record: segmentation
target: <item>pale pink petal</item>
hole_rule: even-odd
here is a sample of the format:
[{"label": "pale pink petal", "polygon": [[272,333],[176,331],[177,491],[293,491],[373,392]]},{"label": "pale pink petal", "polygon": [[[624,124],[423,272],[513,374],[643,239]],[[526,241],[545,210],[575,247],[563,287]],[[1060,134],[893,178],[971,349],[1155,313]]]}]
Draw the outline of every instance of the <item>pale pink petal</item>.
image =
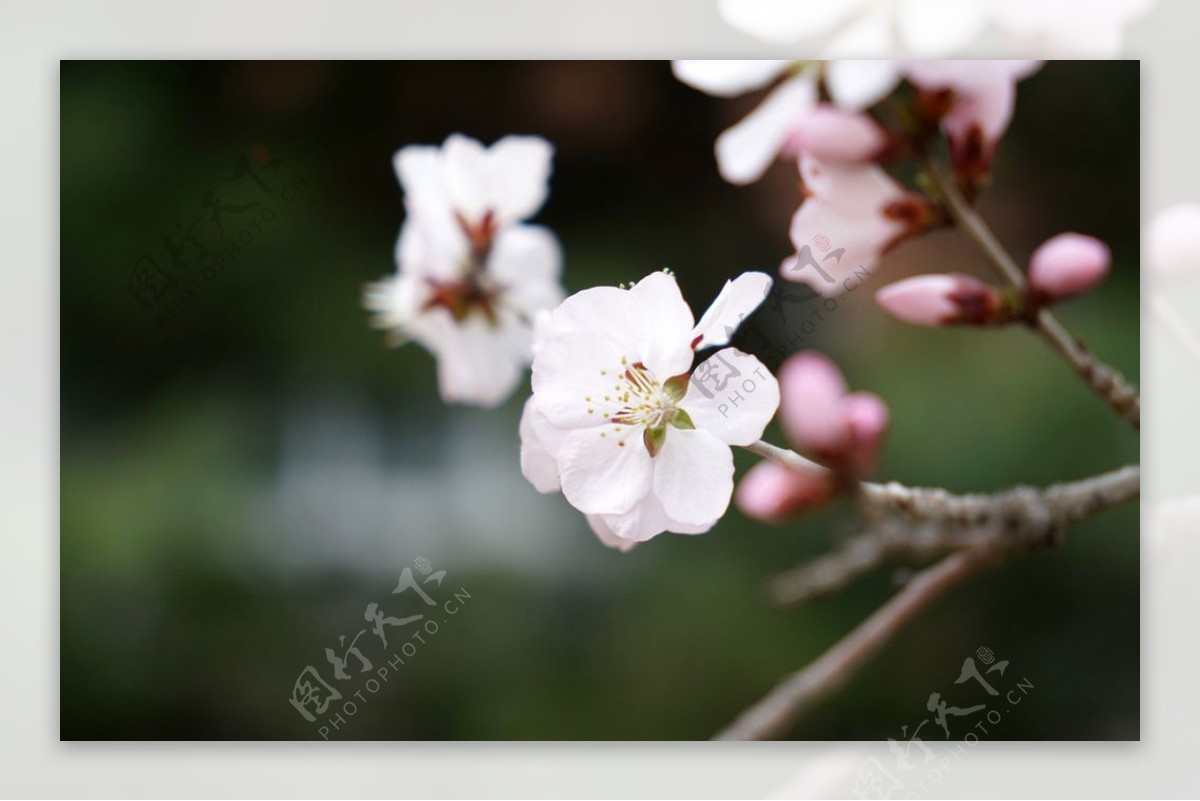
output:
[{"label": "pale pink petal", "polygon": [[747,184],[759,179],[778,155],[791,135],[796,121],[815,106],[817,95],[812,76],[805,74],[787,80],[772,92],[760,105],[741,121],[721,134],[717,140],[715,149],[718,168],[723,178],[733,184]]},{"label": "pale pink petal", "polygon": [[617,541],[616,547],[622,547],[624,543],[644,542],[664,532],[691,535],[705,533],[715,525],[716,519],[697,525],[674,520],[667,515],[659,499],[652,492],[626,513],[588,517],[593,529],[601,537],[600,531],[604,530]]},{"label": "pale pink petal", "polygon": [[635,355],[629,362],[642,362],[660,383],[688,371],[693,359],[690,336],[694,323],[692,311],[684,299],[674,276],[660,271],[651,273],[627,291],[638,307],[637,317],[643,322]]},{"label": "pale pink petal", "polygon": [[918,276],[902,280],[884,287],[875,294],[875,301],[886,311],[904,322],[924,326],[937,326],[952,320],[958,315],[958,308],[952,298],[953,293],[959,288],[959,283],[953,276],[944,274]]},{"label": "pale pink petal", "polygon": [[855,465],[860,475],[867,475],[875,470],[889,422],[889,412],[885,403],[876,395],[869,393],[855,393],[844,397],[842,404],[844,418],[851,432]]},{"label": "pale pink petal", "polygon": [[1056,299],[1069,297],[1091,289],[1107,275],[1111,261],[1111,252],[1106,244],[1095,238],[1073,233],[1064,233],[1051,238],[1038,247],[1030,259],[1029,270],[1030,285],[1036,290]]},{"label": "pale pink petal", "polygon": [[586,514],[611,514],[625,512],[646,497],[651,488],[654,463],[643,443],[640,430],[628,429],[618,434],[610,432],[604,437],[598,429],[580,429],[565,435],[559,454],[559,466],[563,494],[571,505]]},{"label": "pale pink petal", "polygon": [[733,348],[726,348],[711,356],[710,360],[721,362],[720,380],[724,378],[724,388],[718,389],[715,381],[705,381],[703,369],[694,372],[685,396],[678,406],[686,411],[697,428],[709,432],[727,444],[745,446],[757,441],[779,408],[780,397],[778,381],[757,358]]},{"label": "pale pink petal", "polygon": [[823,454],[836,452],[845,445],[849,433],[841,403],[847,388],[841,372],[828,358],[814,351],[806,351],[788,358],[780,368],[779,379],[782,398],[780,409],[780,419],[789,440],[806,450]]},{"label": "pale pink petal", "polygon": [[687,430],[670,427],[662,448],[654,459],[653,492],[671,519],[694,525],[708,525],[720,518],[727,509],[733,490],[733,459],[730,447],[709,433],[700,429]]},{"label": "pale pink petal", "polygon": [[672,70],[676,78],[694,88],[714,96],[731,97],[766,87],[784,72],[792,62],[785,60],[674,60],[672,64]]},{"label": "pale pink petal", "polygon": [[819,160],[855,162],[869,160],[880,152],[888,142],[881,127],[865,114],[849,111],[827,104],[820,104],[797,121],[792,146],[796,151],[809,153]]},{"label": "pale pink petal", "polygon": [[817,508],[829,501],[832,496],[832,483],[828,472],[817,470],[793,471],[773,462],[764,460],[752,467],[738,484],[735,493],[735,501],[740,510],[749,517],[770,523],[780,522],[798,513]]},{"label": "pale pink petal", "polygon": [[696,350],[728,344],[742,321],[753,313],[769,294],[773,282],[769,275],[759,272],[746,272],[734,279],[726,282],[721,291],[693,329],[690,339],[692,348]]},{"label": "pale pink petal", "polygon": [[624,370],[621,359],[626,357],[608,339],[591,332],[577,331],[551,337],[540,345],[532,366],[532,386],[540,409],[552,424],[561,428],[595,428],[608,423],[599,402],[607,392],[612,393]]},{"label": "pale pink petal", "polygon": [[[908,199],[907,193],[880,168],[872,164],[853,165],[836,162],[823,162],[807,153],[801,160],[801,173],[809,194],[791,220],[790,235],[794,245],[802,255],[806,247],[814,263],[795,258],[785,261],[781,268],[781,275],[788,280],[807,284],[823,295],[838,295],[848,290],[851,277],[871,270],[885,248],[907,228],[905,223],[888,215],[892,205]],[[813,241],[828,241],[833,248],[828,253],[812,249]]]},{"label": "pale pink petal", "polygon": [[520,464],[522,473],[540,493],[560,492],[561,486],[557,461],[554,453],[565,437],[565,432],[558,432],[537,408],[533,396],[525,402],[519,425],[519,433],[521,442],[520,453]]},{"label": "pale pink petal", "polygon": [[599,515],[586,515],[585,517],[592,531],[603,544],[622,552],[627,552],[638,544],[638,540],[624,538],[616,534],[615,530],[606,522],[609,516]]},{"label": "pale pink petal", "polygon": [[1162,276],[1173,276],[1200,271],[1200,204],[1182,203],[1159,212],[1151,222],[1146,233],[1144,258],[1146,267]]}]

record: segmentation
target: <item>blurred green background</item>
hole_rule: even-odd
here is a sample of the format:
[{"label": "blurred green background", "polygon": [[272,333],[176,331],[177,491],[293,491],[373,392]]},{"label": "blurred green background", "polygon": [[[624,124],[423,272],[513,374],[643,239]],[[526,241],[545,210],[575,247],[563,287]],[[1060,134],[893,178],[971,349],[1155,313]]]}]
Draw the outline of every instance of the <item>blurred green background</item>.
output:
[{"label": "blurred green background", "polygon": [[[538,218],[562,239],[567,290],[631,280],[670,265],[698,313],[730,275],[755,267],[772,273],[789,250],[787,223],[799,200],[795,169],[779,163],[761,184],[735,189],[718,179],[712,140],[758,99],[714,100],[675,82],[665,62],[194,63],[63,62],[61,77],[61,736],[65,739],[313,739],[320,735],[288,702],[298,675],[310,664],[357,706],[336,739],[706,739],[783,677],[827,648],[892,593],[898,574],[886,569],[833,597],[781,611],[763,600],[764,578],[818,554],[854,531],[845,507],[778,528],[751,523],[734,510],[705,537],[662,536],[624,556],[601,546],[561,496],[539,496],[519,475],[517,426],[523,391],[496,412],[442,406],[431,356],[417,346],[388,350],[359,302],[363,284],[393,270],[392,249],[404,212],[390,157],[403,144],[438,143],[457,130],[489,142],[509,132],[542,134],[557,146],[550,200]],[[899,739],[924,719],[931,691],[961,706],[988,701],[973,685],[953,685],[963,660],[984,646],[1011,663],[1003,687],[1025,677],[1034,688],[984,739],[1137,739],[1139,730],[1139,510],[1132,504],[1077,527],[1062,548],[1029,554],[956,590],[908,627],[850,682],[793,728],[799,739]],[[952,269],[989,275],[978,252],[947,231],[904,244],[804,342],[836,358],[854,388],[875,391],[889,401],[894,421],[880,477],[965,491],[1076,478],[1138,460],[1138,439],[1027,331],[919,330],[884,317],[869,295],[907,273]],[[1112,244],[1114,272],[1096,292],[1061,309],[1065,323],[1130,378],[1138,378],[1139,78],[1136,62],[1057,62],[1024,83],[983,211],[1019,260],[1051,234],[1074,229]],[[335,682],[323,651],[362,629],[368,602],[410,615],[412,598],[390,595],[402,570],[421,556],[448,574],[435,598],[471,597],[373,694],[351,658],[351,681]],[[181,282],[148,312],[127,287],[144,253]],[[785,305],[787,319],[764,307],[756,316],[762,331],[795,331],[809,307]],[[202,202],[209,189],[226,208],[260,201],[254,210],[224,213],[222,238]],[[175,269],[162,242],[199,219]],[[369,630],[358,643],[377,670],[389,657]],[[274,219],[247,226],[266,207]],[[388,629],[393,650],[407,638]]]}]

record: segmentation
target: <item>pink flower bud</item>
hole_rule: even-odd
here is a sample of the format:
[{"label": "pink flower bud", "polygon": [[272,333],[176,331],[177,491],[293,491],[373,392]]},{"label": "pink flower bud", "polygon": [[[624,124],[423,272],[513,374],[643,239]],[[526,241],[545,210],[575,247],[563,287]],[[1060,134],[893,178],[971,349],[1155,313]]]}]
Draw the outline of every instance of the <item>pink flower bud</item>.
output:
[{"label": "pink flower bud", "polygon": [[1107,245],[1095,238],[1073,233],[1065,233],[1053,237],[1045,242],[1034,252],[1029,264],[1029,281],[1034,291],[1054,300],[1066,298],[1083,292],[1093,287],[1107,274],[1111,261],[1111,254]]},{"label": "pink flower bud", "polygon": [[843,414],[852,436],[854,466],[860,475],[868,475],[875,470],[889,422],[889,413],[886,404],[876,395],[869,393],[856,393],[843,398]]},{"label": "pink flower bud", "polygon": [[819,454],[828,454],[839,451],[846,444],[849,434],[841,404],[842,399],[846,392],[846,384],[839,370],[828,358],[814,351],[806,351],[791,357],[784,362],[779,373],[781,398],[780,419],[789,440],[803,448]]},{"label": "pink flower bud", "polygon": [[875,296],[876,302],[886,311],[901,320],[915,325],[934,326],[957,324],[971,324],[980,325],[1001,321],[1004,307],[1003,297],[997,290],[969,276],[961,274],[930,274],[905,279],[881,289]]},{"label": "pink flower bud", "polygon": [[749,470],[735,489],[735,501],[745,515],[766,522],[779,522],[798,513],[821,506],[833,497],[833,483],[829,474],[816,470],[800,472],[789,469],[770,461],[762,461]]},{"label": "pink flower bud", "polygon": [[880,153],[887,143],[886,135],[877,123],[865,114],[848,111],[829,104],[821,104],[796,120],[793,135],[786,145],[786,150],[795,153],[806,152],[823,161],[848,162],[859,162],[868,160]]}]

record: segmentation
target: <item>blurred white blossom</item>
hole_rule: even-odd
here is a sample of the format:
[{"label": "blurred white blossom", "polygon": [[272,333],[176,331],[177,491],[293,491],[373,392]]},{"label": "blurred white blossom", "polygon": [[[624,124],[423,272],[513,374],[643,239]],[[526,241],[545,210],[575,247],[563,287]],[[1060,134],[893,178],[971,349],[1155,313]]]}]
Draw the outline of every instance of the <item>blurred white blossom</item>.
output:
[{"label": "blurred white blossom", "polygon": [[519,384],[525,367],[532,359],[533,321],[538,311],[554,308],[565,296],[559,283],[562,256],[556,239],[547,229],[522,222],[537,212],[547,197],[552,151],[550,144],[538,137],[505,137],[489,148],[470,138],[452,134],[442,147],[409,146],[396,153],[395,168],[404,192],[407,217],[396,246],[397,273],[368,287],[363,303],[376,314],[373,323],[389,330],[396,344],[412,338],[437,357],[440,394],[445,401],[491,407],[503,402]]},{"label": "blurred white blossom", "polygon": [[1154,5],[1153,0],[917,0],[718,0],[719,10],[728,24],[746,33],[770,42],[791,43],[803,40],[814,44],[823,58],[887,58],[899,56],[940,57],[965,52],[992,30],[1005,50],[1039,51],[1042,55],[1114,57],[1120,50],[1124,27]]}]

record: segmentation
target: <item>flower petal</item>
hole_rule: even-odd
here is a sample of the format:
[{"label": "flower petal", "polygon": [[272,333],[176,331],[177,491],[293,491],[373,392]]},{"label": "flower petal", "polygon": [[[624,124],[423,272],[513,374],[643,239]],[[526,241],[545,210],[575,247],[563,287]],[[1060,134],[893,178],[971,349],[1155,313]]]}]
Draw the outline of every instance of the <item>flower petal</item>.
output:
[{"label": "flower petal", "polygon": [[695,350],[728,344],[744,318],[749,317],[767,297],[773,282],[769,275],[761,272],[746,272],[731,281],[727,281],[715,300],[704,313],[692,332],[691,341]]},{"label": "flower petal", "polygon": [[520,464],[522,473],[540,493],[560,492],[561,488],[557,459],[555,453],[561,445],[565,433],[553,427],[536,406],[534,397],[530,397],[525,404],[519,425],[519,433],[521,442],[520,455]]},{"label": "flower petal", "polygon": [[488,162],[486,149],[479,141],[459,134],[452,134],[446,140],[442,149],[447,194],[452,208],[471,222],[479,221],[489,209],[491,200],[487,166]]},{"label": "flower petal", "polygon": [[522,377],[523,353],[529,346],[529,332],[517,324],[494,325],[475,314],[461,323],[445,326],[436,340],[423,342],[438,356],[438,378],[441,395],[446,402],[455,402],[491,408],[499,405],[513,392]]},{"label": "flower petal", "polygon": [[[896,62],[888,60],[854,60],[840,59],[829,62],[826,72],[825,82],[831,96],[835,103],[843,108],[856,111],[866,109],[883,99],[899,83],[900,75]],[[863,48],[862,52],[869,52],[869,48]]]},{"label": "flower petal", "polygon": [[842,406],[842,399],[848,389],[841,373],[831,360],[816,351],[806,351],[786,359],[780,370],[780,381],[782,396],[780,416],[784,431],[790,441],[810,452],[827,453],[839,450],[846,442],[849,432]]},{"label": "flower petal", "polygon": [[586,514],[614,514],[628,511],[649,494],[654,470],[651,457],[642,444],[640,429],[629,427],[619,434],[604,436],[597,429],[586,429],[570,432],[564,440],[558,457],[563,494],[573,506]]},{"label": "flower petal", "polygon": [[638,544],[638,540],[621,538],[606,521],[609,516],[599,515],[586,515],[585,518],[593,532],[604,545],[622,552],[627,552]]},{"label": "flower petal", "polygon": [[734,470],[732,453],[728,445],[706,431],[670,428],[662,449],[653,461],[653,490],[667,515],[674,520],[693,525],[711,525],[725,513],[732,495]]},{"label": "flower petal", "polygon": [[674,60],[672,64],[672,70],[676,78],[687,85],[711,95],[721,97],[731,97],[747,92],[764,88],[783,72],[791,62],[787,60]]},{"label": "flower petal", "polygon": [[557,240],[550,231],[540,226],[516,225],[502,230],[494,239],[487,265],[488,274],[503,288],[503,299],[531,318],[539,310],[553,309],[562,302],[564,294],[559,281],[562,259],[561,250]]},{"label": "flower petal", "polygon": [[487,176],[491,207],[501,223],[511,223],[529,218],[539,210],[546,200],[554,148],[544,139],[534,136],[507,136],[494,143],[487,153]]},{"label": "flower petal", "polygon": [[796,120],[815,106],[817,99],[815,83],[810,74],[802,74],[786,81],[777,88],[755,109],[741,121],[718,136],[715,148],[719,171],[724,179],[734,184],[748,184],[760,178],[779,153],[789,138]]},{"label": "flower petal", "polygon": [[[575,331],[551,337],[540,345],[532,366],[532,386],[540,409],[552,425],[568,429],[587,428],[594,429],[609,422],[591,399],[598,400],[616,389],[623,370],[621,363],[623,355],[607,338],[591,332]],[[592,436],[599,436],[593,429]]]},{"label": "flower petal", "polygon": [[684,299],[674,276],[661,271],[649,274],[628,291],[638,305],[638,315],[642,323],[636,355],[660,383],[688,371],[693,359],[689,336],[694,324],[692,311]]},{"label": "flower petal", "polygon": [[[726,444],[744,446],[759,440],[765,428],[779,408],[780,398],[779,385],[775,378],[757,358],[734,348],[725,348],[708,359],[720,365],[697,371],[689,382],[686,394],[679,406],[687,412],[698,430],[707,431]],[[710,380],[711,371],[719,371],[715,380]],[[668,433],[668,440],[675,434],[673,430]]]},{"label": "flower petal", "polygon": [[826,33],[863,5],[862,0],[822,0],[818,2],[797,2],[793,0],[719,0],[719,11],[728,24],[746,33],[765,40],[779,42],[790,42],[802,38]]},{"label": "flower petal", "polygon": [[601,532],[602,530],[617,541],[614,546],[626,551],[633,543],[646,541],[661,533],[668,532],[688,535],[706,533],[715,525],[716,520],[699,525],[689,524],[674,520],[667,515],[661,503],[652,492],[629,511],[621,514],[589,516],[588,520],[597,536],[608,544]]},{"label": "flower petal", "polygon": [[831,476],[827,471],[813,469],[801,471],[792,470],[770,461],[763,460],[750,469],[738,484],[735,494],[735,501],[739,509],[747,516],[770,523],[776,523],[800,512],[819,507],[831,498],[833,491]]}]

